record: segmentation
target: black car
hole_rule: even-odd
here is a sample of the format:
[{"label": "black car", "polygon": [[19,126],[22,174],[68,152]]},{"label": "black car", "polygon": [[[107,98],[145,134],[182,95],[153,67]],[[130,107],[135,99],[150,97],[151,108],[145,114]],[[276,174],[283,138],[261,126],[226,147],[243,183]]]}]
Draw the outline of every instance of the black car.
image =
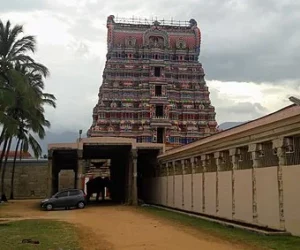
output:
[{"label": "black car", "polygon": [[41,203],[41,207],[49,211],[55,208],[65,208],[76,207],[82,209],[85,207],[86,203],[86,199],[85,195],[83,191],[79,189],[70,189],[66,190],[63,190],[58,192],[50,198],[44,199]]}]

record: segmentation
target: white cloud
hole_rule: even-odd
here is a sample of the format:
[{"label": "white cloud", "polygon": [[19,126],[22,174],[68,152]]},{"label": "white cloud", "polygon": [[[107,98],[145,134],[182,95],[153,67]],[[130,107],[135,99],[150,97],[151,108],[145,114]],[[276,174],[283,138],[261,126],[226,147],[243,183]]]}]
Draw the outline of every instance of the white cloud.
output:
[{"label": "white cloud", "polygon": [[[216,108],[218,122],[220,123],[228,121],[242,121],[255,119],[263,115],[273,112],[291,104],[288,99],[289,96],[293,95],[297,96],[294,86],[294,82],[290,82],[282,85],[270,85],[270,83],[261,83],[259,84],[251,82],[224,82],[214,80],[216,81],[207,81],[208,86],[210,87],[212,103]],[[247,103],[249,108],[252,103],[253,112],[248,112],[249,110],[245,109],[245,112],[236,114],[235,110],[231,110],[235,106],[237,107]],[[260,103],[260,107],[256,105]]]},{"label": "white cloud", "polygon": [[[32,6],[25,6],[24,11],[17,1],[11,2],[4,8],[4,12],[0,10],[2,21],[10,19],[13,24],[24,24],[26,34],[37,35],[38,51],[35,58],[49,67],[52,76],[47,80],[46,91],[54,93],[58,100],[58,106],[56,110],[47,108],[47,115],[52,124],[52,130],[71,130],[76,131],[80,128],[86,129],[90,126],[92,119],[92,110],[98,100],[98,91],[102,81],[102,76],[106,54],[106,17],[111,14],[128,17],[152,17],[187,20],[193,17],[197,20],[202,32],[202,43],[200,59],[207,73],[208,85],[210,87],[212,103],[216,108],[218,122],[250,120],[274,111],[290,104],[286,97],[300,93],[299,82],[300,77],[298,71],[293,69],[300,59],[299,50],[299,40],[300,34],[295,27],[300,17],[290,3],[266,4],[275,2],[271,0],[263,2],[255,0],[244,2],[235,0],[227,1],[212,0],[208,2],[204,1],[188,0],[170,5],[167,0],[139,1],[135,0],[121,1],[113,0],[105,3],[101,0],[43,0],[37,1],[31,0]],[[266,82],[276,79],[277,83]],[[284,15],[288,11],[289,15]]]}]

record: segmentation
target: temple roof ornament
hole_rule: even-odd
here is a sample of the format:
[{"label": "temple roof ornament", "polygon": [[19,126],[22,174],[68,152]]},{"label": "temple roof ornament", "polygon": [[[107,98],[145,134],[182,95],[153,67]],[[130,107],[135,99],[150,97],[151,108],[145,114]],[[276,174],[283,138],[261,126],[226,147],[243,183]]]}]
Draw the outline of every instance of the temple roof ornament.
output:
[{"label": "temple roof ornament", "polygon": [[113,15],[111,15],[107,17],[107,23],[114,23],[115,16]]},{"label": "temple roof ornament", "polygon": [[178,40],[177,38],[176,44],[176,48],[181,49],[185,49],[186,47],[186,43],[182,37],[181,36]]},{"label": "temple roof ornament", "polygon": [[202,110],[206,107],[201,103],[199,106],[199,109]]},{"label": "temple roof ornament", "polygon": [[190,19],[189,24],[190,22],[190,27],[197,27],[197,23],[195,19]]},{"label": "temple roof ornament", "polygon": [[169,47],[168,34],[166,31],[158,29],[159,28],[152,29],[154,28],[151,28],[146,31],[145,32],[143,36],[143,42],[145,46],[149,46],[151,47],[156,46],[156,47],[160,46]]},{"label": "temple roof ornament", "polygon": [[154,27],[155,26],[159,26],[160,24],[160,22],[156,20],[153,22]]}]

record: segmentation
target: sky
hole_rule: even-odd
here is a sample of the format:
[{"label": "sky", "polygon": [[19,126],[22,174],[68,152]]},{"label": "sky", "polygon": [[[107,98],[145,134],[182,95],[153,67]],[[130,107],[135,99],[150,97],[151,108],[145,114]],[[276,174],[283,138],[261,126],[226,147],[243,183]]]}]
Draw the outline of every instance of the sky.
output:
[{"label": "sky", "polygon": [[292,0],[212,0],[208,1],[200,0],[154,0],[148,1],[128,0],[124,1],[114,0],[107,1],[99,0],[0,0],[0,19],[4,22],[10,20],[12,24],[24,24],[25,34],[36,35],[38,47],[34,58],[49,68],[51,75],[46,81],[46,91],[54,94],[57,99],[57,109],[47,108],[47,117],[51,122],[51,128],[52,132],[87,130],[92,122],[92,110],[98,100],[98,92],[101,84],[106,52],[106,16],[113,15],[120,17],[132,17],[183,20],[194,18],[197,22],[202,34],[201,52],[199,60],[202,64],[206,74],[205,78],[210,91],[210,96],[212,104],[216,109],[217,114],[216,118],[218,123],[238,121],[248,121],[278,110],[290,104],[288,97],[292,95],[300,98],[300,72],[298,68],[300,59],[300,1]]}]

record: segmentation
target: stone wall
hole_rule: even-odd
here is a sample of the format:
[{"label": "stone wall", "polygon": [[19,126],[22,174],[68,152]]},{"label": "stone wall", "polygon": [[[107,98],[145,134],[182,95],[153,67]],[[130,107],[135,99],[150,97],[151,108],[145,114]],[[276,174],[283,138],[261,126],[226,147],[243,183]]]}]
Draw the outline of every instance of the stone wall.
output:
[{"label": "stone wall", "polygon": [[[15,169],[14,188],[14,199],[35,198],[42,198],[47,197],[48,191],[48,160],[23,160],[21,161],[17,161]],[[10,197],[11,187],[12,165],[12,161],[9,161],[6,168],[5,180],[5,193],[8,198]]]},{"label": "stone wall", "polygon": [[74,170],[61,170],[59,173],[59,185],[58,190],[60,191],[64,189],[73,188],[75,187],[75,174]]}]

